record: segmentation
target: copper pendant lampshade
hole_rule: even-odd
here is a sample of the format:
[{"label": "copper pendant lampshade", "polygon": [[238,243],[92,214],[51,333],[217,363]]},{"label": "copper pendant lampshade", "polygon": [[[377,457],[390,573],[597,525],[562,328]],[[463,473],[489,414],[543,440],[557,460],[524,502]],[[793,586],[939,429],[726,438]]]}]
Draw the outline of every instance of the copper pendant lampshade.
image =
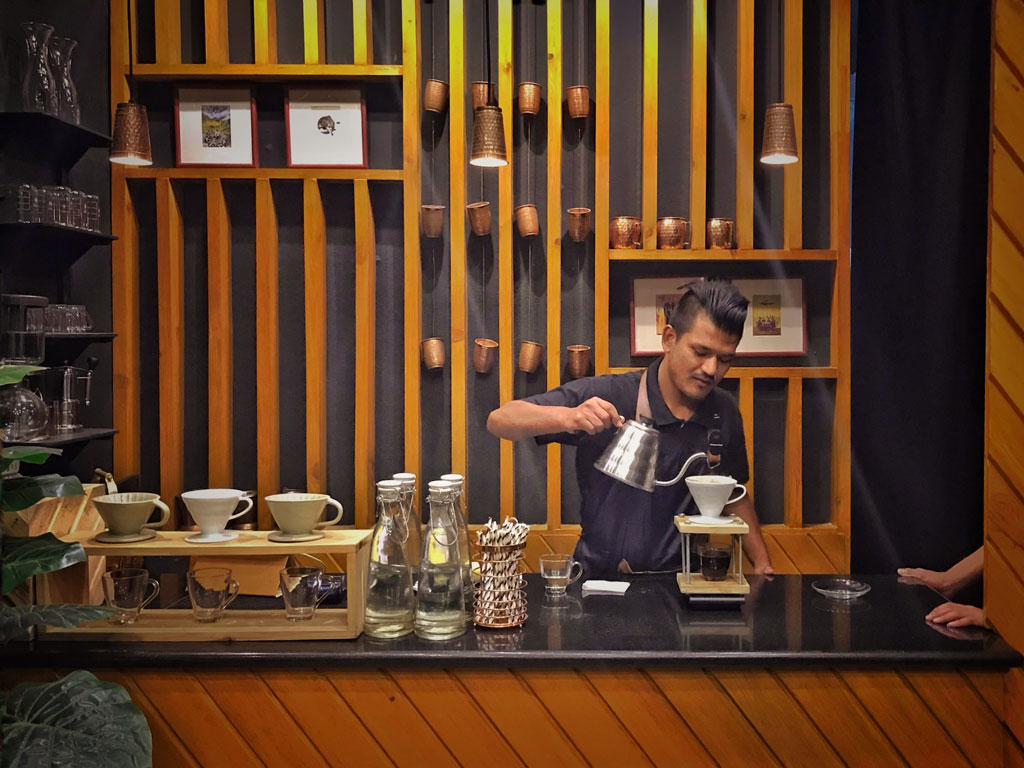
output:
[{"label": "copper pendant lampshade", "polygon": [[501,167],[508,164],[505,141],[502,111],[497,105],[486,105],[475,109],[474,128],[470,164],[479,167]]},{"label": "copper pendant lampshade", "polygon": [[116,110],[110,154],[110,162],[126,165],[149,166],[153,165],[146,107],[133,101],[118,103]]},{"label": "copper pendant lampshade", "polygon": [[796,134],[793,109],[792,105],[785,103],[774,103],[767,106],[763,135],[762,149],[760,159],[761,163],[772,165],[790,164],[798,161]]}]

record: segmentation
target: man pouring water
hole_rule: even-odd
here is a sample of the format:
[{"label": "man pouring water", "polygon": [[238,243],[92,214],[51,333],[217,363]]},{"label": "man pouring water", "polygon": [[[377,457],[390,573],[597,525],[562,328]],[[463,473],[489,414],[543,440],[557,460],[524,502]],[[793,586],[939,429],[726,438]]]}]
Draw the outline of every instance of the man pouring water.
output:
[{"label": "man pouring water", "polygon": [[[623,484],[593,467],[626,418],[648,417],[661,438],[655,477],[674,478],[690,455],[708,452],[710,441],[721,454],[714,474],[729,475],[742,485],[750,479],[742,421],[735,399],[717,386],[730,367],[742,335],[749,302],[728,281],[708,280],[691,284],[676,305],[662,333],[663,356],[642,371],[577,379],[539,395],[507,402],[488,416],[488,431],[501,438],[516,440],[533,437],[541,444],[556,442],[576,447],[575,467],[581,498],[581,535],[574,554],[588,576],[657,571],[674,571],[680,568],[679,536],[673,522],[676,514],[699,514],[685,483],[656,487],[652,493]],[[774,573],[750,496],[746,496],[727,507],[750,527],[743,544],[756,573]],[[687,474],[709,471],[705,461],[695,462]]]}]

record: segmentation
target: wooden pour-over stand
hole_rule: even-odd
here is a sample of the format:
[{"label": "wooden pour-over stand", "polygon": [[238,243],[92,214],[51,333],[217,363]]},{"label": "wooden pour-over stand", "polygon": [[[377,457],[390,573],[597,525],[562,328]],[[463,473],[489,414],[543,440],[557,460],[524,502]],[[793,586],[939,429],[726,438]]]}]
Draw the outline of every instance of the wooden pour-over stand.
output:
[{"label": "wooden pour-over stand", "polygon": [[[688,595],[712,597],[718,595],[737,598],[750,593],[750,586],[742,572],[742,536],[749,532],[749,526],[736,516],[732,516],[732,522],[725,524],[712,524],[693,522],[691,517],[686,515],[677,515],[674,519],[675,525],[681,536],[682,556],[683,565],[681,573],[677,574],[677,582],[681,592]],[[731,534],[731,548],[732,552],[730,572],[723,580],[709,581],[699,573],[691,573],[691,542],[689,537],[693,534]]]},{"label": "wooden pour-over stand", "polygon": [[[40,634],[41,639],[79,640],[149,641],[353,639],[363,631],[367,571],[371,530],[325,529],[323,539],[299,543],[281,543],[268,540],[269,531],[240,531],[238,538],[228,542],[212,544],[195,544],[184,541],[190,532],[158,531],[156,537],[142,542],[126,544],[105,544],[94,540],[95,532],[67,534],[61,539],[80,542],[89,557],[114,556],[239,556],[321,554],[344,555],[347,587],[347,608],[318,608],[313,618],[307,621],[295,622],[285,619],[284,610],[225,610],[218,622],[200,623],[193,620],[191,609],[144,609],[135,624],[114,625],[104,620],[87,622],[76,628],[45,627]],[[38,602],[50,602],[46,579],[42,576],[38,594]]]}]

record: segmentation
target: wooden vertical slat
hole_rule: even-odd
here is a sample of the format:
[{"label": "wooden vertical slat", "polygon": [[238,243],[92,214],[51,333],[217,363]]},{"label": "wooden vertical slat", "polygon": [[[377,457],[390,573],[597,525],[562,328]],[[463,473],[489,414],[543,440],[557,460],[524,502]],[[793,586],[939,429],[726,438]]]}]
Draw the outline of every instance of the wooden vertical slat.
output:
[{"label": "wooden vertical slat", "polygon": [[367,179],[356,179],[355,185],[356,311],[356,332],[355,355],[356,376],[355,387],[355,523],[357,527],[372,527],[374,519],[375,457],[375,319],[375,226]]},{"label": "wooden vertical slat", "polygon": [[[326,486],[326,375],[326,242],[325,219],[319,183],[315,178],[303,179],[304,296],[305,330],[305,436],[306,490],[311,493],[323,493]],[[355,319],[358,325],[361,319],[357,287]],[[355,413],[358,420],[361,404],[357,393],[355,404]],[[358,357],[361,343],[357,334],[356,353]],[[360,445],[357,438],[355,445],[357,453]],[[357,270],[358,266],[358,239],[357,235]]]},{"label": "wooden vertical slat", "polygon": [[302,0],[303,6],[303,35],[304,63],[309,64],[326,63],[325,39],[325,0]]},{"label": "wooden vertical slat", "polygon": [[802,503],[802,427],[803,419],[802,408],[803,380],[799,377],[792,377],[788,379],[784,447],[784,522],[788,527],[797,528],[802,527],[803,516]]},{"label": "wooden vertical slat", "polygon": [[[547,386],[552,389],[560,384],[561,362],[561,239],[563,230],[562,221],[561,181],[562,167],[562,109],[548,108],[547,205]],[[551,103],[551,96],[562,94],[562,0],[548,0],[546,26],[548,73],[547,92]],[[547,525],[550,530],[561,526],[561,446],[552,442],[547,448]]]},{"label": "wooden vertical slat", "polygon": [[206,183],[207,221],[208,371],[208,398],[209,484],[213,487],[229,488],[234,486],[233,471],[233,348],[231,242],[230,223],[221,181],[210,178]]},{"label": "wooden vertical slat", "polygon": [[113,447],[113,471],[117,479],[140,472],[141,458],[140,354],[139,344],[138,225],[122,166],[111,164],[111,227],[119,236],[112,244],[111,277],[112,313],[113,330],[116,334],[113,344],[113,400],[119,406],[113,409],[113,426],[118,430]]},{"label": "wooden vertical slat", "polygon": [[465,92],[465,0],[450,0],[448,13],[449,23],[449,77],[450,93],[454,96],[449,101],[449,135],[450,241],[451,373],[451,471],[465,476],[467,468],[467,358],[468,350],[466,300],[466,161],[465,99],[461,97]]},{"label": "wooden vertical slat", "polygon": [[405,470],[419,475],[421,458],[420,383],[421,300],[419,217],[421,194],[420,165],[420,95],[419,2],[415,0],[402,0],[403,80],[403,178],[404,264],[403,284],[404,312],[404,438]]},{"label": "wooden vertical slat", "polygon": [[[784,87],[785,101],[793,106],[798,157],[803,158],[802,142],[803,86],[803,0],[785,0],[784,17]],[[802,245],[802,184],[803,162],[784,165],[784,204],[783,249],[800,249]]]},{"label": "wooden vertical slat", "polygon": [[595,310],[594,335],[595,370],[597,374],[607,373],[609,366],[609,335],[608,328],[609,270],[610,161],[610,0],[596,0],[595,51],[595,194],[594,217],[595,249],[594,293]]},{"label": "wooden vertical slat", "polygon": [[[170,179],[156,179],[158,308],[159,332],[159,435],[160,495],[169,501],[183,491],[184,427],[184,315],[185,311],[183,222],[176,197]],[[170,519],[165,527],[173,529],[174,521]]]},{"label": "wooden vertical slat", "polygon": [[754,145],[754,0],[739,0],[737,26],[737,126],[736,197],[736,244],[739,249],[753,249],[753,179]]},{"label": "wooden vertical slat", "polygon": [[[500,404],[514,398],[514,298],[512,209],[513,205],[512,174],[512,153],[508,150],[509,163],[498,170],[499,192],[499,370],[500,374],[499,393]],[[498,65],[497,86],[507,147],[512,127],[512,99],[513,87],[512,54],[513,37],[512,0],[498,0]],[[502,518],[514,514],[514,442],[503,439],[500,444],[500,513]]]},{"label": "wooden vertical slat", "polygon": [[749,479],[746,485],[748,495],[754,496],[754,468],[753,464],[754,454],[753,448],[754,442],[754,379],[750,376],[741,376],[739,380],[739,405],[744,431],[746,451],[749,474]]},{"label": "wooden vertical slat", "polygon": [[373,64],[372,26],[372,7],[371,0],[352,0],[354,45],[354,64]]},{"label": "wooden vertical slat", "polygon": [[276,8],[277,0],[253,0],[254,32],[254,60],[256,64],[277,64],[277,35]]},{"label": "wooden vertical slat", "polygon": [[705,248],[707,141],[707,0],[692,0],[692,41],[690,125],[691,146],[690,151],[690,201],[691,247],[696,250]]},{"label": "wooden vertical slat", "polygon": [[180,0],[153,0],[155,36],[155,56],[157,64],[176,64],[181,63]]},{"label": "wooden vertical slat", "polygon": [[225,64],[229,62],[228,13],[227,0],[204,0],[205,46],[205,64]]},{"label": "wooden vertical slat", "polygon": [[830,213],[831,247],[838,251],[832,307],[833,328],[831,353],[837,369],[833,438],[833,509],[832,520],[846,535],[847,563],[849,559],[851,481],[850,420],[850,267],[849,152],[850,18],[850,0],[832,0],[830,15]]},{"label": "wooden vertical slat", "polygon": [[270,181],[266,179],[256,179],[256,338],[260,341],[256,346],[257,445],[258,520],[260,529],[272,528],[272,519],[264,497],[278,492],[280,488],[279,387],[278,322],[278,238],[277,221]]},{"label": "wooden vertical slat", "polygon": [[659,0],[644,0],[643,35],[643,109],[642,122],[642,216],[643,248],[656,249],[656,227],[658,212],[657,196],[658,184],[658,56]]}]

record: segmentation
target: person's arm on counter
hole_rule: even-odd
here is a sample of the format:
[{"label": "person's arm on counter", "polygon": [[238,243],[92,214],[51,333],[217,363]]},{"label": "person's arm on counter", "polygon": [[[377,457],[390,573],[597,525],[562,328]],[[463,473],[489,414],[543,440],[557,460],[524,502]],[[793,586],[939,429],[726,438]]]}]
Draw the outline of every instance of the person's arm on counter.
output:
[{"label": "person's arm on counter", "polygon": [[745,497],[729,506],[728,510],[741,518],[749,526],[749,533],[743,537],[744,550],[753,563],[755,573],[770,575],[774,573],[756,514],[753,503],[749,496]]},{"label": "person's arm on counter", "polygon": [[976,626],[984,627],[988,626],[985,614],[983,609],[970,605],[948,602],[937,607],[925,616],[926,620],[939,624],[943,624],[949,627]]},{"label": "person's arm on counter", "polygon": [[955,592],[982,574],[984,546],[979,548],[955,564],[945,571],[936,571],[919,568],[898,568],[897,572],[899,576],[916,580],[944,594]]},{"label": "person's arm on counter", "polygon": [[619,427],[625,420],[611,403],[598,397],[591,397],[575,407],[540,405],[522,400],[509,400],[489,415],[487,423],[488,431],[499,438],[517,440],[543,435],[581,431],[590,434],[596,434],[612,427]]}]

